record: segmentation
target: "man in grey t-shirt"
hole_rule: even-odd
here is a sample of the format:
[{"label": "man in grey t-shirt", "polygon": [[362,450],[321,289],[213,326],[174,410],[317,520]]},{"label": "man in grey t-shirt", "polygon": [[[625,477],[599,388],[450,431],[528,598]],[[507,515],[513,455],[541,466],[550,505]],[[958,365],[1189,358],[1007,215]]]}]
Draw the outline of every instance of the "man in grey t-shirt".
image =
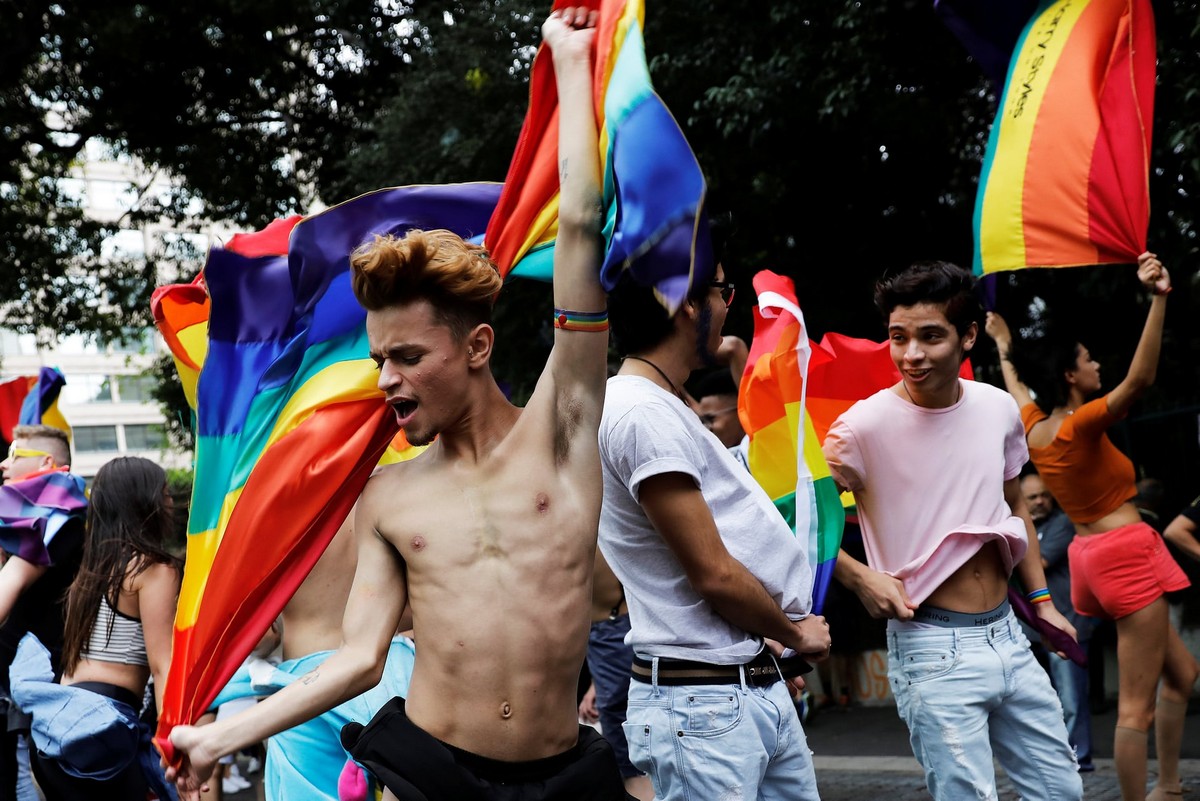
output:
[{"label": "man in grey t-shirt", "polygon": [[830,639],[824,618],[810,614],[812,576],[805,551],[765,493],[688,406],[680,387],[693,369],[714,363],[722,342],[720,331],[732,291],[718,266],[716,281],[701,285],[673,316],[668,316],[648,289],[624,282],[609,297],[610,323],[620,351],[626,356],[619,374],[609,380],[599,436],[604,484],[599,546],[626,591],[631,624],[628,642],[635,654],[625,730],[632,764],[652,777],[656,799],[788,797],[805,801],[818,798],[811,756],[784,678],[790,660],[777,658],[763,638],[775,641],[773,648],[812,659],[827,657]]}]

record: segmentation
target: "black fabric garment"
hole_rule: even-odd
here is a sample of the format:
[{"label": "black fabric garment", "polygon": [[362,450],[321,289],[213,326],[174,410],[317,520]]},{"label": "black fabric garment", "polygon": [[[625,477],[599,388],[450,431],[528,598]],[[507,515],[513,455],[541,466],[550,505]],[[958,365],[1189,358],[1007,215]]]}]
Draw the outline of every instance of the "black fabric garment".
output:
[{"label": "black fabric garment", "polygon": [[441,742],[412,723],[406,716],[403,697],[389,701],[366,726],[354,722],[342,728],[342,745],[401,801],[629,801],[611,747],[593,728],[580,726],[579,742],[563,754],[528,762],[504,762],[475,755]]}]

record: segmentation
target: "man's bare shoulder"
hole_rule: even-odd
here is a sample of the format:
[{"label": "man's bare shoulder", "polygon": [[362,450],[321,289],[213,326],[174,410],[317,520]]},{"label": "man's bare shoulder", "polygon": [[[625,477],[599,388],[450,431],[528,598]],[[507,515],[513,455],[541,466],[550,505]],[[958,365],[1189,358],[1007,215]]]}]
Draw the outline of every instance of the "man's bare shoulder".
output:
[{"label": "man's bare shoulder", "polygon": [[379,467],[373,472],[363,490],[359,501],[356,521],[372,521],[384,509],[418,496],[433,479],[433,474],[439,471],[427,451],[412,459]]}]

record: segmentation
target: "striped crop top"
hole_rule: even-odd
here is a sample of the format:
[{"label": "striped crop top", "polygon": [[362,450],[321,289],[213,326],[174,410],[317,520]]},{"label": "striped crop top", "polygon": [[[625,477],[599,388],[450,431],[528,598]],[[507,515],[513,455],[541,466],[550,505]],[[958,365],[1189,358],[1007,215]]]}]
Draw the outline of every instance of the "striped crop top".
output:
[{"label": "striped crop top", "polygon": [[[148,666],[143,627],[140,619],[131,617],[113,609],[106,598],[102,597],[95,622],[92,628],[88,643],[83,654],[85,659],[114,663],[142,666]],[[111,635],[108,633],[111,624]]]}]

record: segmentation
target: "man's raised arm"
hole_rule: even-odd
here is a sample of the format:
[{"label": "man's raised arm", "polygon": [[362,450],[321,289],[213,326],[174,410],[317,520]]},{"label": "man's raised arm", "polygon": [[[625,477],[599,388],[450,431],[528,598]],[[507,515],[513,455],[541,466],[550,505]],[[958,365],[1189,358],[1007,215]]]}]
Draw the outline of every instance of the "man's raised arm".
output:
[{"label": "man's raised arm", "polygon": [[563,416],[566,406],[582,411],[592,423],[593,432],[600,418],[603,388],[607,373],[607,333],[606,296],[599,282],[599,269],[602,256],[602,219],[598,138],[592,91],[592,55],[595,36],[595,12],[570,8],[552,13],[542,27],[545,43],[552,53],[559,101],[559,223],[554,260],[555,340],[551,366],[559,418]]}]

